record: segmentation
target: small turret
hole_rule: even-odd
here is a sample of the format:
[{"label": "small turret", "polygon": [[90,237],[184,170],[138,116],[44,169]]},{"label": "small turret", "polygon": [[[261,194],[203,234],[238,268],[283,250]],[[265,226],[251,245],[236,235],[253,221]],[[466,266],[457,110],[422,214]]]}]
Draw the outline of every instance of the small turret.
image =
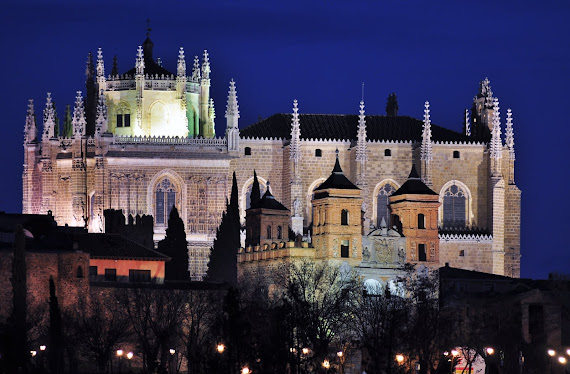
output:
[{"label": "small turret", "polygon": [[467,109],[465,109],[464,128],[464,134],[467,136],[471,136],[471,130],[470,123],[469,110]]},{"label": "small turret", "polygon": [[55,136],[55,127],[56,123],[55,112],[50,92],[48,92],[47,95],[45,108],[43,112],[43,127],[42,142],[46,141]]},{"label": "small turret", "polygon": [[239,133],[238,120],[240,117],[236,88],[233,78],[230,82],[229,90],[225,116],[226,120],[226,136],[227,142],[228,152],[239,152]]},{"label": "small turret", "polygon": [[102,49],[100,48],[98,48],[97,55],[97,65],[96,70],[97,78],[102,77],[104,78],[105,74],[104,66],[104,62],[103,58]]},{"label": "small turret", "polygon": [[431,129],[430,110],[430,106],[429,101],[426,101],[424,105],[424,120],[422,134],[422,139],[420,157],[421,165],[422,179],[426,185],[431,186],[431,168],[430,164],[433,159],[432,152],[432,140],[431,138],[432,134]]},{"label": "small turret", "polygon": [[26,118],[24,134],[24,144],[37,143],[37,130],[36,117],[34,108],[33,99],[29,99]]},{"label": "small turret", "polygon": [[493,107],[493,120],[492,122],[493,126],[491,134],[490,149],[491,166],[491,170],[492,176],[497,177],[501,175],[501,167],[502,149],[503,147],[501,137],[500,114],[499,109],[499,102],[497,98],[494,98]]},{"label": "small turret", "polygon": [[367,135],[364,105],[364,101],[360,101],[360,106],[358,127],[357,138],[356,153],[357,169],[357,178],[356,183],[359,188],[365,189],[366,185],[366,179],[365,175],[366,167],[366,161],[368,160],[367,153],[367,148],[366,144],[367,140]]},{"label": "small turret", "polygon": [[201,73],[200,68],[199,57],[195,55],[194,60],[193,69],[191,78],[193,82],[199,82],[201,79]]},{"label": "small turret", "polygon": [[77,94],[74,108],[72,121],[73,135],[75,138],[79,138],[85,135],[86,123],[85,114],[85,110],[81,91],[77,91]]},{"label": "small turret", "polygon": [[210,132],[211,133],[207,135],[212,138],[215,134],[215,118],[216,118],[213,98],[210,98],[210,99],[208,107],[208,127]]},{"label": "small turret", "polygon": [[177,66],[177,73],[178,77],[185,77],[186,75],[186,64],[184,55],[184,51],[183,47],[180,47],[179,52]]},{"label": "small turret", "polygon": [[293,161],[294,167],[294,172],[293,174],[295,179],[299,178],[299,163],[301,158],[300,137],[301,133],[300,128],[300,124],[298,110],[298,101],[295,99],[293,103],[293,110],[291,128],[290,156],[290,160]]},{"label": "small turret", "polygon": [[93,61],[93,57],[91,52],[89,52],[88,55],[86,63],[86,69],[85,73],[87,82],[91,81],[92,82],[94,80],[95,72]]},{"label": "small turret", "polygon": [[207,82],[209,86],[209,82],[211,70],[210,66],[209,57],[207,50],[204,50],[203,62],[202,67],[202,81],[207,80]]},{"label": "small turret", "polygon": [[95,133],[97,137],[104,133],[108,131],[108,111],[106,103],[106,99],[103,90],[101,90],[98,101],[97,109],[96,124],[96,131]]},{"label": "small turret", "polygon": [[142,46],[139,46],[137,50],[137,55],[135,64],[136,74],[136,75],[140,76],[144,75],[144,70],[145,66],[143,50]]},{"label": "small turret", "polygon": [[511,109],[507,109],[507,119],[506,123],[505,140],[506,145],[509,150],[509,159],[514,161],[515,159],[514,140],[514,135],[512,119],[512,113]]}]

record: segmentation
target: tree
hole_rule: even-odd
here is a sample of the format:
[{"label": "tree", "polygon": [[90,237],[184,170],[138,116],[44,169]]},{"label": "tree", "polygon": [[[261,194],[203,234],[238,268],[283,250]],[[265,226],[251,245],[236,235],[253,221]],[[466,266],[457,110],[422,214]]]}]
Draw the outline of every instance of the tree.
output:
[{"label": "tree", "polygon": [[392,117],[398,116],[397,115],[399,108],[397,100],[397,97],[395,93],[391,93],[388,97],[386,106],[386,110],[387,116]]},{"label": "tree", "polygon": [[49,304],[49,326],[48,330],[49,342],[48,358],[50,370],[53,373],[63,373],[64,369],[64,342],[62,321],[61,312],[56,294],[55,286],[53,277],[50,277],[49,284],[50,293]]},{"label": "tree", "polygon": [[189,280],[189,275],[188,268],[189,260],[186,236],[183,222],[179,215],[177,208],[173,206],[170,213],[165,238],[158,243],[158,250],[172,259],[166,263],[165,272],[165,278],[168,280]]},{"label": "tree", "polygon": [[221,223],[216,232],[216,236],[210,254],[206,279],[212,281],[217,281],[226,282],[235,286],[237,283],[237,253],[240,246],[240,226],[239,217],[238,194],[236,175],[234,171],[233,176],[231,195],[229,204],[226,204],[226,210],[222,215]]},{"label": "tree", "polygon": [[261,195],[259,182],[257,177],[255,169],[254,170],[254,177],[251,190],[250,199],[250,207],[258,206],[257,205],[260,200]]},{"label": "tree", "polygon": [[63,130],[63,137],[70,138],[73,136],[72,118],[70,105],[68,104],[67,103],[66,107],[64,119]]}]

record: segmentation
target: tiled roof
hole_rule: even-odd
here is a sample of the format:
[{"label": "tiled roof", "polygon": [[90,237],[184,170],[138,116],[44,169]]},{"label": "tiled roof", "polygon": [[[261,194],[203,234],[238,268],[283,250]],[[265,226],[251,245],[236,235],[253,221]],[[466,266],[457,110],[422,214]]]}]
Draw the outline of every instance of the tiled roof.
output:
[{"label": "tiled roof", "polygon": [[[300,114],[301,139],[324,139],[353,140],[357,139],[358,115],[311,114]],[[367,138],[371,141],[421,141],[423,121],[407,116],[393,116],[367,115],[366,120]],[[240,137],[263,138],[279,138],[290,139],[292,114],[275,114],[267,118],[240,130]],[[432,124],[432,141],[472,141],[473,139],[457,132]]]},{"label": "tiled roof", "polygon": [[315,191],[319,191],[329,189],[331,188],[336,189],[354,189],[358,190],[359,188],[352,183],[344,174],[340,166],[339,160],[337,154],[335,165],[331,174],[322,184],[315,189]]},{"label": "tiled roof", "polygon": [[283,205],[277,201],[268,189],[264,194],[262,198],[260,199],[258,203],[251,207],[253,209],[260,208],[264,209],[283,210],[289,210]]},{"label": "tiled roof", "polygon": [[[145,64],[144,73],[145,75],[149,75],[156,76],[154,75],[169,77],[173,74],[163,67],[158,65],[154,60],[145,58],[144,60]],[[124,74],[132,77],[136,75],[136,68],[134,67]]]},{"label": "tiled roof", "polygon": [[168,257],[156,251],[149,249],[118,234],[95,233],[74,235],[72,240],[77,241],[79,250],[89,253],[91,258],[128,259],[143,259],[159,261],[167,261]]},{"label": "tiled roof", "polygon": [[408,194],[423,195],[439,195],[429,188],[420,178],[414,165],[413,164],[412,169],[407,181],[395,192],[390,196],[395,196]]}]

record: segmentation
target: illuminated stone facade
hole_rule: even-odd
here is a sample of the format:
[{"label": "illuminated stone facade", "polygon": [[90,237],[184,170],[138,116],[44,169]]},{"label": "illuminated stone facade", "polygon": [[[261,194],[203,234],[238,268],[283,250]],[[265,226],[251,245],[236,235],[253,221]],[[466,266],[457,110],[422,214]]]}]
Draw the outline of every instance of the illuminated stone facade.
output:
[{"label": "illuminated stone facade", "polygon": [[424,182],[438,194],[439,263],[499,274],[520,276],[520,192],[514,181],[514,145],[511,116],[509,111],[504,143],[492,128],[500,122],[488,81],[482,82],[471,113],[467,113],[464,133],[459,133],[432,125],[429,118],[429,104],[423,121],[393,113],[389,116],[365,115],[362,102],[359,115],[322,115],[300,114],[296,102],[293,114],[277,114],[240,130],[236,86],[231,81],[225,115],[226,131],[223,137],[215,137],[215,111],[209,93],[211,73],[208,54],[204,53],[201,64],[196,59],[192,72],[188,74],[183,50],[178,51],[176,74],[171,74],[152,58],[152,42],[148,39],[134,54],[135,68],[121,75],[114,65],[110,76],[106,76],[102,52],[98,53],[96,63],[88,63],[86,100],[78,93],[72,116],[65,116],[61,132],[50,96],[44,111],[42,132],[38,134],[33,103],[29,104],[25,127],[23,183],[23,213],[44,214],[51,210],[59,225],[87,226],[90,232],[103,232],[104,226],[103,209],[122,209],[126,215],[149,214],[155,218],[155,242],[164,237],[169,209],[176,204],[184,222],[189,246],[191,279],[201,279],[206,269],[209,251],[231,187],[231,174],[236,172],[240,197],[240,211],[243,225],[255,168],[263,191],[270,180],[273,195],[290,210],[291,226],[298,229],[300,221],[306,230],[314,221],[311,202],[314,190],[329,176],[337,148],[339,161],[346,175],[361,191],[364,227],[379,227],[383,216],[389,222],[388,196],[399,188],[407,179],[411,165],[415,164]]}]

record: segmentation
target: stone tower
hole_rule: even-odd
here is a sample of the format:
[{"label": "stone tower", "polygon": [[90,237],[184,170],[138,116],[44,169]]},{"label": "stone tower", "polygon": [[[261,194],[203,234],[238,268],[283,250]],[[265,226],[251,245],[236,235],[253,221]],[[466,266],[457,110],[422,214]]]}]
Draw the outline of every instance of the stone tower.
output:
[{"label": "stone tower", "polygon": [[246,246],[254,246],[258,245],[263,246],[266,244],[270,245],[275,242],[280,242],[288,239],[288,235],[290,211],[273,197],[270,191],[269,182],[268,183],[267,190],[263,196],[259,201],[246,211]]}]

